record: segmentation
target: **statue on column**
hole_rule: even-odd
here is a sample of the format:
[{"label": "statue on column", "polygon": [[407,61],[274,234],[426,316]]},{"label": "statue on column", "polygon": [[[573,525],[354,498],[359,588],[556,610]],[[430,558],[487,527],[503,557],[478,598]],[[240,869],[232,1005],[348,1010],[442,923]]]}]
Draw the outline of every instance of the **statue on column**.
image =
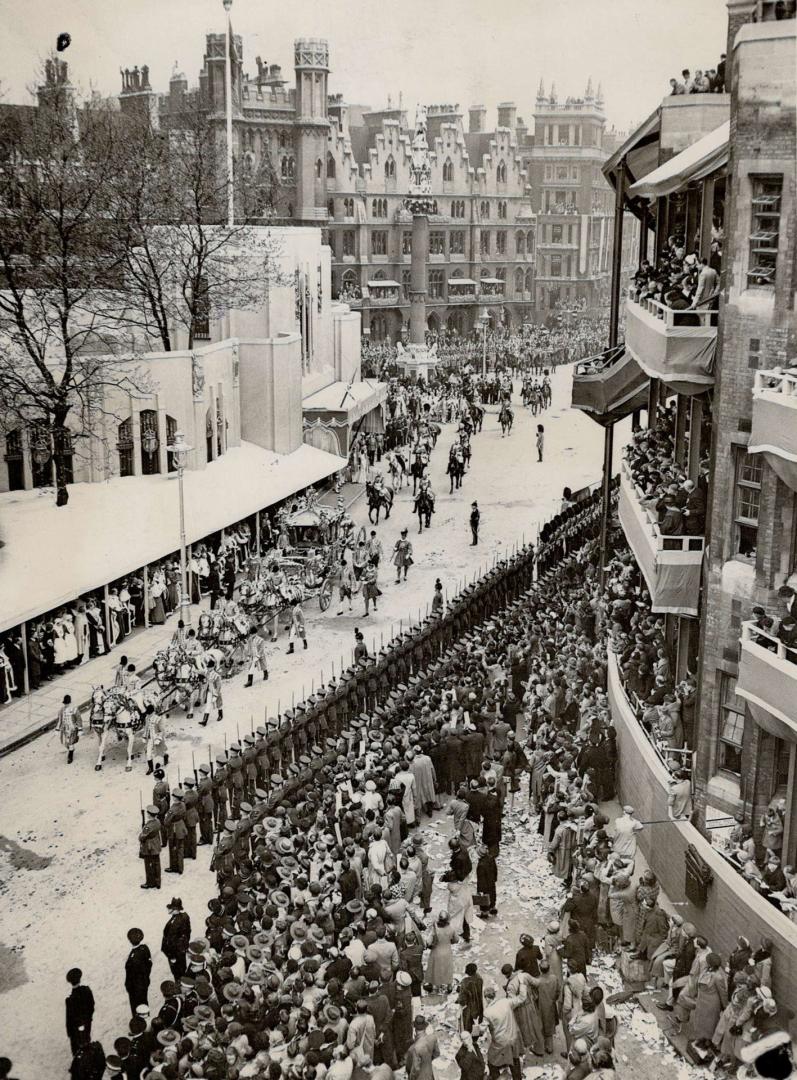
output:
[{"label": "statue on column", "polygon": [[429,149],[427,139],[427,114],[425,106],[419,104],[416,109],[415,132],[411,146],[410,189],[411,193],[423,195],[431,194],[431,168],[429,158]]}]

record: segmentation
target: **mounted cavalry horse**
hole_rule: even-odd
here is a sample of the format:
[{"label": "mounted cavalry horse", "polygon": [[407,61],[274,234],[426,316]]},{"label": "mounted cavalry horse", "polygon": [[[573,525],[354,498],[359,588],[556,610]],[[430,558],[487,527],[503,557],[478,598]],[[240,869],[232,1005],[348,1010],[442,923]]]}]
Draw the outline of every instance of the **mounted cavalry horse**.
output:
[{"label": "mounted cavalry horse", "polygon": [[[394,493],[383,485],[379,485],[369,480],[366,483],[366,495],[368,503],[368,511],[369,521],[373,524],[379,524],[380,512],[384,508],[385,514],[385,518],[389,520],[394,498]],[[373,511],[376,511],[376,519],[374,523]]]},{"label": "mounted cavalry horse", "polygon": [[451,447],[446,471],[450,479],[450,494],[453,493],[454,488],[460,489],[465,471],[465,457],[462,445],[455,444]]},{"label": "mounted cavalry horse", "polygon": [[413,480],[413,496],[415,496],[417,487],[423,478],[426,469],[429,463],[429,455],[420,447],[416,447],[413,451],[413,456],[410,470]]},{"label": "mounted cavalry horse", "polygon": [[511,432],[513,421],[513,411],[507,402],[503,402],[499,415],[499,421],[502,431],[502,438],[507,434],[511,434]]},{"label": "mounted cavalry horse", "polygon": [[419,521],[419,533],[423,532],[424,524],[427,529],[431,527],[431,516],[434,512],[435,506],[435,501],[433,493],[427,484],[423,484],[415,497],[413,512],[418,515]]}]

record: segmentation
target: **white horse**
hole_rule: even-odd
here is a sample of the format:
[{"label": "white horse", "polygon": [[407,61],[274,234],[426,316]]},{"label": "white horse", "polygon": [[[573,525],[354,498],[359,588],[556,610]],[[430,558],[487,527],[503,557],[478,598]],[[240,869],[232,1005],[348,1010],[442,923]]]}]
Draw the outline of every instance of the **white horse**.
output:
[{"label": "white horse", "polygon": [[104,760],[108,737],[111,732],[115,734],[118,742],[127,740],[127,756],[126,771],[132,771],[132,764],[136,735],[143,732],[145,700],[143,695],[134,698],[125,694],[117,688],[106,691],[100,686],[92,691],[91,726],[99,738],[98,756],[94,771],[100,771]]}]

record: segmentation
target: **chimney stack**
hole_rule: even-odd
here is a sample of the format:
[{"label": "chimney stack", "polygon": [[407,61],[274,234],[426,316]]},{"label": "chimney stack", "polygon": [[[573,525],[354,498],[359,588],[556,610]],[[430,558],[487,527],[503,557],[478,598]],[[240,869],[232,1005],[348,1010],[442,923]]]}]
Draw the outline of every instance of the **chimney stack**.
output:
[{"label": "chimney stack", "polygon": [[487,111],[485,106],[481,105],[477,105],[469,107],[469,133],[473,134],[477,133],[481,133],[485,131],[486,123],[486,115]]},{"label": "chimney stack", "polygon": [[517,108],[514,102],[506,102],[498,104],[498,127],[507,128],[513,131],[516,126]]}]

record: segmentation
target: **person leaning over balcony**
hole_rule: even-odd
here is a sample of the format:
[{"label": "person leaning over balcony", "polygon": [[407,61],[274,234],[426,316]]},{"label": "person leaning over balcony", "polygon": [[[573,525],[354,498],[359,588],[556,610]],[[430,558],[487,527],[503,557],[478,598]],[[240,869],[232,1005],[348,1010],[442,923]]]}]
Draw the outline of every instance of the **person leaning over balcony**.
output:
[{"label": "person leaning over balcony", "polygon": [[685,95],[685,88],[683,83],[672,77],[669,81],[671,89],[670,92],[670,96]]}]

